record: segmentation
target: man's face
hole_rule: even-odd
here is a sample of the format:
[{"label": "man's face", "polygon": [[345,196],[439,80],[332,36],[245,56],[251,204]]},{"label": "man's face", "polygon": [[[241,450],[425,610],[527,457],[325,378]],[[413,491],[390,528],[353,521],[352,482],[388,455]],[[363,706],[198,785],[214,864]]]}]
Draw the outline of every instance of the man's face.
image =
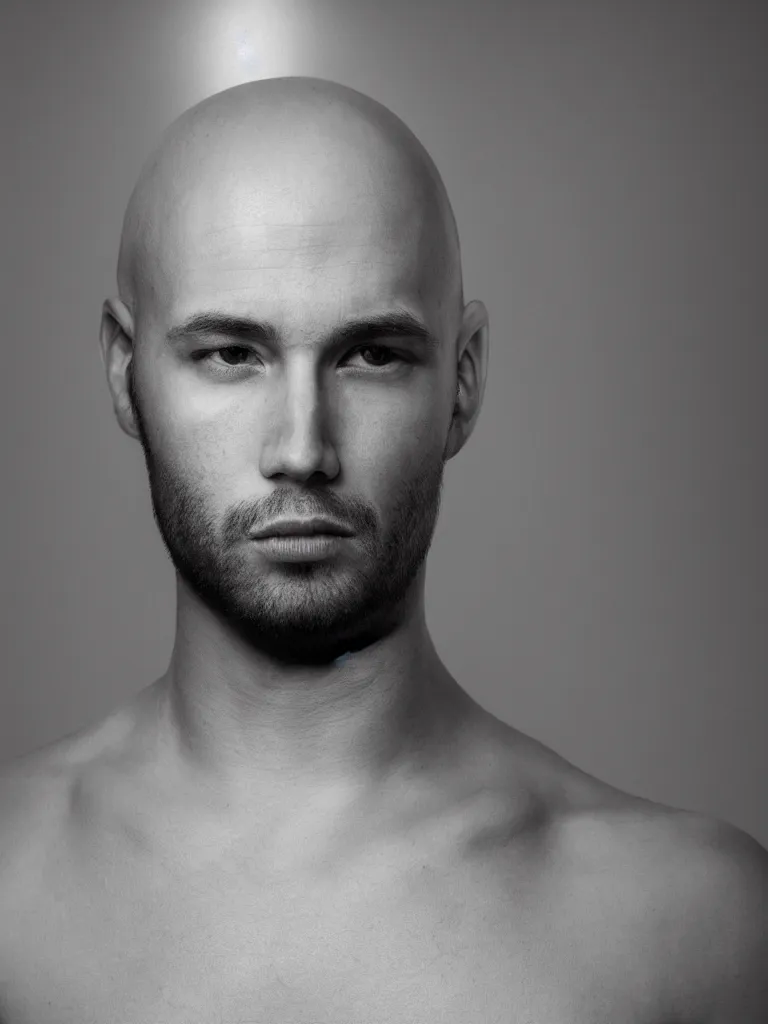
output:
[{"label": "man's face", "polygon": [[[452,340],[445,337],[445,313],[424,269],[425,232],[395,197],[350,197],[343,183],[331,184],[317,200],[317,212],[276,199],[269,190],[230,183],[215,190],[199,188],[184,196],[184,209],[165,226],[163,268],[153,276],[153,300],[136,325],[140,340],[129,375],[131,399],[148,469],[152,503],[160,531],[179,576],[194,594],[259,648],[288,663],[322,664],[385,635],[397,625],[429,548],[437,518],[451,408]],[[326,559],[290,563],[270,556],[248,534],[275,519],[328,515],[354,530]],[[343,323],[396,309],[409,311],[442,340],[436,351],[418,339],[377,337],[362,346],[333,343],[332,331]],[[281,335],[273,343],[223,335],[165,336],[194,314],[214,312],[272,323]]]}]

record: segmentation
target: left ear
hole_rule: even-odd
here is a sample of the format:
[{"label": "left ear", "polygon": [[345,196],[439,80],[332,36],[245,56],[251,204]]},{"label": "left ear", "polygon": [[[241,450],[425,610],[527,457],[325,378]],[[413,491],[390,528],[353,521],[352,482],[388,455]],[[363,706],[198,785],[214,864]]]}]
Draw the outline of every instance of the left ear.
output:
[{"label": "left ear", "polygon": [[452,416],[445,454],[446,461],[458,453],[466,443],[473,430],[480,411],[485,390],[488,363],[489,335],[488,313],[484,304],[478,300],[472,300],[464,309],[457,347],[457,394]]}]

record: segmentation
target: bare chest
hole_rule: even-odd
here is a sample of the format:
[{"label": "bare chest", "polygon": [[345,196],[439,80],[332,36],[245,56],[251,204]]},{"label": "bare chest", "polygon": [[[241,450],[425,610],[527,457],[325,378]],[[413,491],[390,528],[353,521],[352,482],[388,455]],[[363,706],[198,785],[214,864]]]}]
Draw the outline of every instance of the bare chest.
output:
[{"label": "bare chest", "polygon": [[482,858],[421,863],[417,858],[395,871],[385,849],[313,879],[311,884],[245,880],[237,864],[185,874],[159,862],[150,869],[103,861],[60,867],[57,877],[50,876],[45,897],[19,894],[13,942],[4,933],[1,951],[5,986],[0,989],[1,1024],[341,1024],[428,1024],[453,1021],[472,1024],[661,1024],[645,960],[631,944],[630,925],[600,910],[586,897],[567,898],[578,879],[563,887],[544,867],[520,862],[509,870]]}]

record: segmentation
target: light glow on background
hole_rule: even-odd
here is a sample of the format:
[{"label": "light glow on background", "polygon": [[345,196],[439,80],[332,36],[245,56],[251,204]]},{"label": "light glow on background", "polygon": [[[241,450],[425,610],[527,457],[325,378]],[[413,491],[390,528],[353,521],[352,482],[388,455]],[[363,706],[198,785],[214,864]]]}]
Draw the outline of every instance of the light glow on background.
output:
[{"label": "light glow on background", "polygon": [[188,86],[196,93],[206,96],[249,81],[286,75],[306,73],[308,47],[306,40],[308,18],[303,9],[304,4],[282,0],[253,0],[245,2],[235,0],[209,6],[186,30],[191,36],[196,59],[188,66],[191,76]]}]

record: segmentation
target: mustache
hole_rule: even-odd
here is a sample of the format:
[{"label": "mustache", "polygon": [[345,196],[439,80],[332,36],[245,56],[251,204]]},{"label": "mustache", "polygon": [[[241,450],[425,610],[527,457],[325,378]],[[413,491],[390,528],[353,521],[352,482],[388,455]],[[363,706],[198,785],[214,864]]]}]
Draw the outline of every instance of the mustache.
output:
[{"label": "mustache", "polygon": [[358,498],[343,500],[335,493],[327,489],[301,492],[288,488],[278,488],[254,506],[253,502],[233,513],[234,524],[249,534],[276,520],[323,518],[346,525],[354,532],[366,532],[377,527],[377,517],[375,512]]}]

